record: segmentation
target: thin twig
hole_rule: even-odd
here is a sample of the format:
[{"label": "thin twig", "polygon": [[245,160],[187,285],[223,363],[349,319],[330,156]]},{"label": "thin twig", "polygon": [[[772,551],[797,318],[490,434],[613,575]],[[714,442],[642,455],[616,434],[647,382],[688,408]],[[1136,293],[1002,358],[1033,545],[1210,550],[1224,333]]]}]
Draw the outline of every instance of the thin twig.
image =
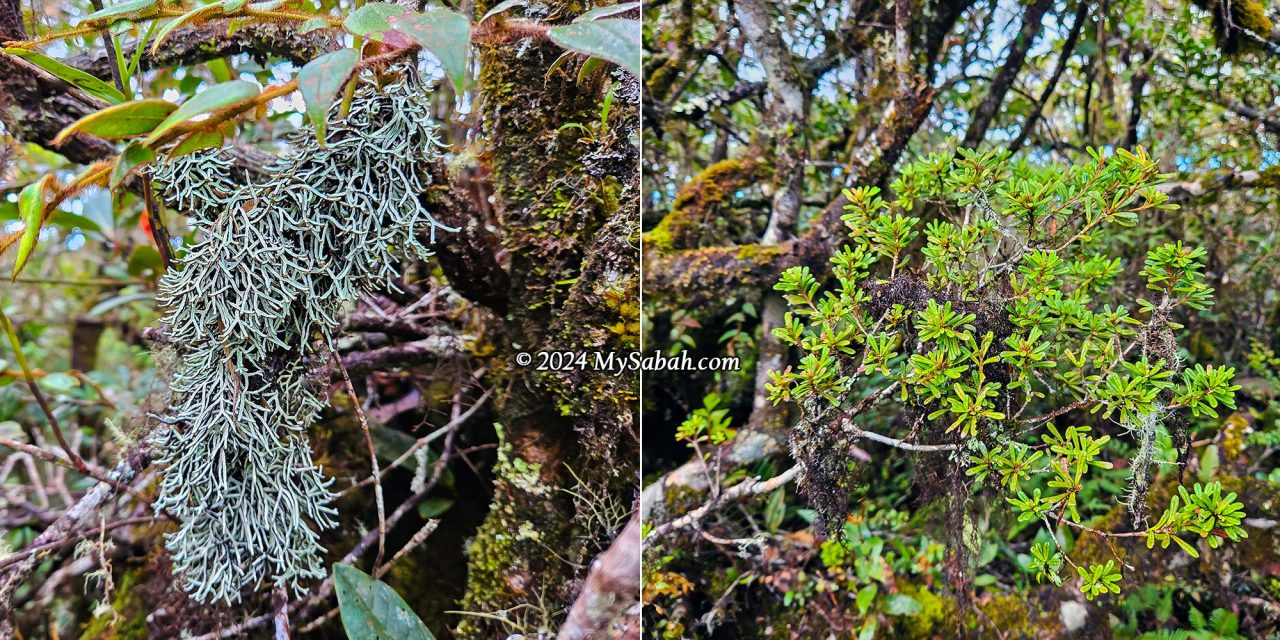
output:
[{"label": "thin twig", "polygon": [[153,523],[155,519],[149,516],[140,516],[114,521],[86,531],[26,548],[21,551],[0,560],[0,570],[4,570],[29,558],[70,545],[80,540],[122,527]]},{"label": "thin twig", "polygon": [[52,452],[37,446],[31,445],[5,437],[0,437],[0,446],[7,447],[47,462],[66,468],[75,470],[98,481],[111,485],[117,489],[123,490],[128,492],[144,504],[148,504],[149,500],[134,488],[111,477],[106,469],[86,462],[83,470],[75,468],[72,462]]},{"label": "thin twig", "polygon": [[274,588],[272,592],[273,618],[275,625],[274,640],[290,640],[290,628],[288,606],[289,601],[286,589],[283,585]]},{"label": "thin twig", "polygon": [[[402,454],[381,470],[380,478],[385,476],[392,470],[404,464],[419,450],[464,424],[483,406],[492,394],[492,389],[486,391],[469,409],[446,424],[418,439]],[[370,476],[339,492],[338,496],[342,496],[350,492],[374,483],[374,478]]]},{"label": "thin twig", "polygon": [[152,240],[161,256],[165,270],[171,269],[173,260],[169,234],[161,214],[160,203],[154,192],[149,172],[144,168],[139,174],[139,179],[142,183],[143,200],[146,219],[150,228]]},{"label": "thin twig", "polygon": [[342,375],[346,389],[358,418],[364,434],[372,469],[371,478],[375,486],[375,497],[378,520],[378,550],[375,562],[375,566],[381,565],[385,552],[385,541],[387,526],[383,493],[381,482],[381,472],[372,439],[368,422],[346,368],[336,350],[330,344],[330,351]]},{"label": "thin twig", "polygon": [[961,446],[956,444],[924,445],[911,443],[865,430],[851,424],[847,427],[854,437],[867,439],[908,451],[923,452],[953,451],[961,449]]},{"label": "thin twig", "polygon": [[663,524],[651,530],[644,540],[647,545],[677,530],[695,525],[715,509],[723,504],[740,498],[764,494],[784,485],[797,478],[802,467],[798,464],[769,480],[754,478],[748,479],[727,489],[717,497],[678,518]]}]

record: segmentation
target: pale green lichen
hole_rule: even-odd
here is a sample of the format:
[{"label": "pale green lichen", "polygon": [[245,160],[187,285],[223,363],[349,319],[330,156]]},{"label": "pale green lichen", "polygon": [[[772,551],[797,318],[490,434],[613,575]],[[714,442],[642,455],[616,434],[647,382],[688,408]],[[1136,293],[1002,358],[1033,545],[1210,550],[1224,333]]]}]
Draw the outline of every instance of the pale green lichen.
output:
[{"label": "pale green lichen", "polygon": [[313,462],[306,431],[323,406],[321,381],[314,374],[317,363],[327,362],[343,309],[361,293],[390,284],[404,255],[429,255],[418,235],[442,228],[418,198],[431,181],[421,169],[438,159],[440,146],[431,117],[430,95],[403,69],[404,79],[380,87],[364,81],[344,118],[331,117],[327,144],[322,147],[310,133],[297,138],[293,152],[266,168],[266,181],[238,186],[230,181],[230,160],[218,149],[163,161],[155,173],[170,200],[186,211],[200,238],[160,283],[160,299],[169,311],[164,320],[181,357],[172,385],[177,399],[160,420],[174,427],[160,431],[157,443],[164,472],[155,506],[180,521],[180,529],[165,536],[177,575],[195,600],[237,602],[246,588],[257,588],[265,580],[303,592],[305,581],[325,576],[317,530],[336,526],[329,480]]}]

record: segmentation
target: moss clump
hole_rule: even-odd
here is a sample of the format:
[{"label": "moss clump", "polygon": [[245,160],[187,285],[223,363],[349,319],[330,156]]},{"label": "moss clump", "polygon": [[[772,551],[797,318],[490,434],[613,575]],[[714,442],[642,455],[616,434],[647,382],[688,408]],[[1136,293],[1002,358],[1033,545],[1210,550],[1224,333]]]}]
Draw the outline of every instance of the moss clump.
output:
[{"label": "moss clump", "polygon": [[978,606],[989,622],[979,621],[976,615],[971,616],[971,627],[989,632],[992,626],[1001,631],[1006,638],[1055,638],[1064,637],[1056,609],[1047,611],[1034,599],[1018,593],[1010,593],[997,596]]},{"label": "moss clump", "polygon": [[1266,168],[1261,171],[1261,176],[1257,186],[1264,188],[1280,188],[1280,163]]},{"label": "moss clump", "polygon": [[1226,54],[1263,50],[1267,48],[1266,40],[1274,26],[1261,0],[1196,0],[1194,4],[1212,13],[1214,34],[1219,47]]},{"label": "moss clump", "polygon": [[644,235],[646,246],[661,252],[711,245],[716,245],[743,239],[753,227],[753,222],[748,215],[735,209],[732,204],[739,192],[767,176],[767,167],[762,163],[750,160],[728,159],[710,165],[679,190],[669,212],[658,225]]},{"label": "moss clump", "polygon": [[924,586],[909,584],[900,584],[900,593],[910,597],[923,607],[917,615],[899,618],[895,623],[892,638],[922,638],[945,637],[953,633],[958,614],[958,606],[954,599],[937,595]]}]

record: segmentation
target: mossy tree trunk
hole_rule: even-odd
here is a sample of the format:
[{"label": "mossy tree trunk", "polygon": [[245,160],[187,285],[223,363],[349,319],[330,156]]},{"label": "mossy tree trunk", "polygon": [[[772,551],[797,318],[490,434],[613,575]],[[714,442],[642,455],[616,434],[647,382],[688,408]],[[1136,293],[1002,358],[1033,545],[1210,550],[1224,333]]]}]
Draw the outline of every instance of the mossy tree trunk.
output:
[{"label": "mossy tree trunk", "polygon": [[[587,142],[565,124],[598,122],[604,97],[604,79],[577,81],[577,59],[548,74],[563,50],[547,42],[522,47],[498,46],[480,48],[480,113],[486,155],[490,156],[496,207],[510,255],[510,293],[503,331],[511,352],[570,351],[624,354],[638,346],[638,153],[632,142],[638,122],[638,87],[631,78],[613,74],[619,97],[600,136]],[[558,607],[573,600],[588,564],[632,507],[637,479],[637,374],[614,375],[606,371],[543,372],[519,367],[508,357],[497,407],[504,440],[491,512],[472,543],[465,610],[483,613],[510,612],[524,633],[555,624]],[[464,619],[455,632],[460,638],[499,637],[514,629],[486,617]],[[547,22],[565,22],[588,8],[580,2],[552,3]],[[491,8],[485,3],[477,7],[477,16]]]}]

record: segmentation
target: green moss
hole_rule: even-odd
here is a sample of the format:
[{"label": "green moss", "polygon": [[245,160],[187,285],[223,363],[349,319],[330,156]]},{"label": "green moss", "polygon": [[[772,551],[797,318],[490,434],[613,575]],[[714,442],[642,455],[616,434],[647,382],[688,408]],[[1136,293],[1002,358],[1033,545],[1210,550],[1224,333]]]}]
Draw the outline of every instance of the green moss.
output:
[{"label": "green moss", "polygon": [[134,569],[124,573],[112,593],[111,610],[95,617],[86,625],[81,636],[81,640],[144,640],[149,637],[146,619],[151,609],[139,594],[141,583],[146,579],[142,569]]},{"label": "green moss", "polygon": [[732,203],[736,193],[765,177],[768,169],[763,163],[749,160],[726,159],[708,166],[679,190],[669,212],[658,225],[645,234],[645,246],[661,252],[719,244],[741,234],[744,228],[750,226],[751,220],[734,211]]},{"label": "green moss", "polygon": [[1264,51],[1268,46],[1265,41],[1272,31],[1273,24],[1267,13],[1267,9],[1261,0],[1232,0],[1228,3],[1215,0],[1195,0],[1195,4],[1213,14],[1213,28],[1219,48],[1225,53],[1230,54],[1245,51]]},{"label": "green moss", "polygon": [[1000,594],[980,605],[980,609],[989,621],[985,625],[972,615],[971,626],[976,629],[989,631],[992,625],[1009,638],[1063,637],[1063,633],[1056,609],[1048,611],[1041,608],[1039,601],[1022,593]]},{"label": "green moss", "polygon": [[1280,164],[1275,164],[1261,171],[1261,177],[1257,186],[1264,188],[1280,188]]},{"label": "green moss", "polygon": [[[1264,38],[1271,34],[1273,25],[1261,0],[1236,0],[1232,4],[1232,19],[1237,26],[1250,31]],[[1248,38],[1252,41],[1252,48],[1259,48],[1261,44],[1252,38]]]},{"label": "green moss", "polygon": [[894,626],[893,638],[931,638],[940,636],[945,637],[953,632],[958,613],[958,605],[954,599],[937,595],[924,586],[909,584],[900,584],[900,593],[909,596],[921,605],[922,609],[917,615],[900,618]]},{"label": "green moss", "polygon": [[[489,613],[510,608],[512,602],[525,596],[542,552],[532,553],[528,547],[535,547],[539,540],[517,536],[518,532],[530,530],[544,532],[549,536],[556,536],[560,527],[551,522],[531,522],[525,512],[519,512],[511,502],[495,502],[495,506],[476,535],[467,546],[468,566],[468,586],[462,609],[480,613]],[[511,443],[504,438],[502,425],[494,425],[499,437],[498,460],[495,471],[497,490],[513,495],[530,491],[546,500],[552,488],[542,482],[540,463],[525,460],[517,456]],[[484,637],[489,624],[482,618],[465,618],[457,627],[456,634],[460,637]]]}]

